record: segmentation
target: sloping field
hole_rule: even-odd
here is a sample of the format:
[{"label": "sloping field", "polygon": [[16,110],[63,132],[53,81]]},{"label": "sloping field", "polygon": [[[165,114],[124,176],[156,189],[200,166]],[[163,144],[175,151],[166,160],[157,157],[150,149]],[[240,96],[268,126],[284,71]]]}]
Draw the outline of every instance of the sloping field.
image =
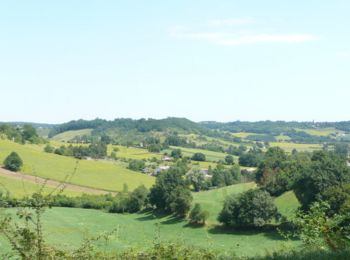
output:
[{"label": "sloping field", "polygon": [[306,151],[311,152],[313,151],[322,149],[322,145],[318,144],[303,144],[284,142],[272,142],[269,144],[273,147],[277,147],[276,146],[281,148],[287,152],[292,152],[293,149],[295,149],[299,151]]},{"label": "sloping field", "polygon": [[144,149],[132,147],[128,147],[117,145],[108,145],[108,154],[109,156],[114,149],[118,150],[116,152],[117,158],[136,159],[142,160],[143,159],[150,159],[155,158],[159,159],[163,156],[162,155],[157,153],[152,153]]},{"label": "sloping field", "polygon": [[[116,233],[111,238],[111,244],[106,246],[103,241],[97,244],[99,248],[114,250],[121,250],[129,247],[138,248],[147,248],[155,241],[180,241],[189,245],[218,250],[222,252],[233,252],[239,256],[249,256],[267,254],[265,253],[284,248],[290,249],[299,246],[299,241],[285,241],[276,231],[261,232],[263,231],[237,231],[224,229],[219,226],[209,225],[205,227],[195,227],[191,226],[185,221],[169,216],[159,215],[155,215],[150,212],[135,214],[110,214],[95,210],[60,208],[54,208],[47,211],[44,216],[44,229],[49,242],[58,246],[69,248],[77,247],[85,236],[95,236],[104,232],[116,229]],[[224,197],[229,194],[233,193],[237,194],[256,186],[252,183],[247,183],[194,194],[194,203],[197,202],[201,203],[205,209],[209,210],[212,215],[209,220],[211,223],[215,223],[216,214],[221,210]],[[9,245],[0,244],[5,249]],[[6,211],[14,213],[13,209]]]},{"label": "sloping field", "polygon": [[210,214],[208,220],[208,224],[218,224],[217,219],[218,214],[222,209],[223,202],[226,196],[233,194],[238,194],[248,190],[256,187],[256,183],[245,183],[241,184],[238,184],[216,189],[194,193],[193,194],[194,199],[194,203],[200,203],[203,209],[208,210]]},{"label": "sloping field", "polygon": [[227,155],[227,154],[219,152],[210,151],[201,149],[190,148],[180,147],[175,147],[171,146],[171,149],[181,149],[182,152],[184,156],[189,156],[190,158],[193,154],[198,153],[202,153],[206,155],[206,160],[209,161],[215,161],[224,160]]},{"label": "sloping field", "polygon": [[54,136],[50,139],[57,141],[66,141],[66,142],[71,140],[76,137],[80,137],[86,135],[90,135],[92,131],[92,129],[83,129],[81,130],[77,130],[67,131]]},{"label": "sloping field", "polygon": [[73,158],[46,153],[42,151],[43,147],[35,145],[22,145],[6,140],[0,140],[0,162],[3,162],[4,158],[13,151],[16,151],[24,161],[23,173],[59,181],[63,181],[68,177],[67,182],[70,183],[88,187],[110,191],[121,191],[123,188],[123,184],[126,183],[131,191],[132,190],[142,184],[149,188],[154,182],[154,178],[146,175],[129,170],[117,163],[102,161],[97,161],[77,160]]}]

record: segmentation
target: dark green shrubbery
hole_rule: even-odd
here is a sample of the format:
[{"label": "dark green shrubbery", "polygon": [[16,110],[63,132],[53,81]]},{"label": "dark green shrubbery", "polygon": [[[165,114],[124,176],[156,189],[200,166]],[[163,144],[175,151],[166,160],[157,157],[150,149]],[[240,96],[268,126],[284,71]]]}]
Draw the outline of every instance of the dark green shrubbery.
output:
[{"label": "dark green shrubbery", "polygon": [[248,228],[261,227],[271,222],[272,219],[278,217],[277,207],[274,204],[273,199],[268,192],[258,189],[250,190],[237,196],[238,195],[231,195],[225,199],[224,206],[218,218],[219,221],[227,226],[242,228]]},{"label": "dark green shrubbery", "polygon": [[23,162],[19,155],[15,152],[13,152],[8,156],[6,157],[3,163],[5,168],[6,169],[16,172],[20,170],[23,165]]}]

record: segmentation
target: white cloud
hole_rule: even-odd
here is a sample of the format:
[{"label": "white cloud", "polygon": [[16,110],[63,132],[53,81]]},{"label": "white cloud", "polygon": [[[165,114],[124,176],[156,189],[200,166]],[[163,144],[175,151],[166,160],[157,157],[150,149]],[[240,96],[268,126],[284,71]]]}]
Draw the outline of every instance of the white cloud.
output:
[{"label": "white cloud", "polygon": [[203,40],[218,45],[232,46],[254,44],[265,44],[280,43],[284,44],[291,43],[301,43],[316,40],[317,36],[306,33],[267,33],[259,32],[256,28],[252,29],[246,27],[242,30],[243,25],[253,24],[255,21],[251,18],[231,18],[229,19],[224,19],[210,20],[205,26],[197,27],[197,29],[192,29],[180,26],[174,27],[170,31],[169,35],[174,38],[180,39]]},{"label": "white cloud", "polygon": [[211,26],[238,26],[250,24],[254,23],[254,19],[250,18],[232,18],[228,19],[217,19],[211,20],[207,23]]},{"label": "white cloud", "polygon": [[207,40],[205,41],[219,45],[234,46],[239,45],[256,44],[279,43],[300,43],[308,41],[316,40],[318,38],[316,36],[309,34],[256,34],[220,32],[188,32],[174,31],[170,33],[170,36],[175,38],[182,39]]}]

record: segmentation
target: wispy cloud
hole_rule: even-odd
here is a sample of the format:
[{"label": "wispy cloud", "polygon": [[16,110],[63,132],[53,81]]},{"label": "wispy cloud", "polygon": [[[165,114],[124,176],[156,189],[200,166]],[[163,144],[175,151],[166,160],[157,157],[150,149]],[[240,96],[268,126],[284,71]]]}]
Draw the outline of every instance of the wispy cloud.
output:
[{"label": "wispy cloud", "polygon": [[246,25],[254,23],[254,19],[252,18],[231,18],[229,19],[216,19],[210,20],[208,21],[208,25],[213,26],[239,26]]},{"label": "wispy cloud", "polygon": [[284,44],[301,43],[319,39],[315,35],[307,33],[264,33],[246,29],[242,32],[241,26],[254,23],[254,19],[250,18],[233,18],[235,19],[213,20],[209,20],[208,25],[215,26],[214,30],[211,26],[199,30],[195,30],[183,27],[175,27],[171,29],[169,35],[174,38],[180,39],[201,40],[209,42],[218,45],[232,46],[254,44],[261,44],[284,43]]}]

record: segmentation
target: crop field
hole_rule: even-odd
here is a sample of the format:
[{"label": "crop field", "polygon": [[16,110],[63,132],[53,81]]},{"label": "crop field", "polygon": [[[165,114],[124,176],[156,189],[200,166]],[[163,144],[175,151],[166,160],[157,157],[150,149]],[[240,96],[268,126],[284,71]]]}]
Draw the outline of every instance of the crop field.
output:
[{"label": "crop field", "polygon": [[53,138],[52,136],[52,140],[59,141],[64,141],[66,142],[71,140],[76,137],[87,135],[90,135],[92,131],[92,129],[83,129],[81,130],[77,130],[67,131],[54,136]]},{"label": "crop field", "polygon": [[[285,241],[276,231],[239,231],[223,229],[219,226],[213,225],[208,225],[204,227],[195,227],[190,225],[185,221],[170,216],[156,215],[150,212],[145,212],[137,214],[111,214],[95,210],[60,208],[48,209],[44,216],[44,228],[47,239],[51,244],[67,248],[74,248],[78,246],[84,238],[94,236],[107,231],[116,230],[115,234],[110,237],[110,242],[107,246],[103,241],[97,243],[97,247],[112,250],[123,250],[131,247],[136,248],[146,248],[156,241],[181,241],[187,244],[205,248],[209,248],[225,252],[229,251],[241,256],[247,256],[260,255],[280,249],[298,247],[300,243],[299,241]],[[204,192],[196,193],[194,197],[194,203],[198,202],[208,209],[213,216],[210,217],[209,222],[215,224],[216,214],[221,210],[223,198],[227,195],[233,193],[237,194],[255,186],[251,183],[235,185],[216,190]],[[0,239],[0,246],[4,252],[8,248],[8,244],[4,243]],[[11,213],[15,212],[13,209],[5,211]]]},{"label": "crop field", "polygon": [[236,133],[231,133],[233,136],[238,137],[244,139],[249,136],[252,135],[258,135],[260,134],[249,132],[234,132]]},{"label": "crop field", "polygon": [[[42,185],[29,182],[25,180],[18,180],[2,176],[0,176],[0,192],[6,193],[9,192],[12,197],[19,198],[27,196],[29,196],[34,193],[39,191],[42,187]],[[64,194],[70,196],[77,196],[82,195],[82,192],[75,191],[67,189],[65,189],[63,193]],[[54,191],[54,188],[46,187],[45,186],[43,190],[45,195],[45,193],[48,193]]]},{"label": "crop field", "polygon": [[[22,145],[6,140],[0,140],[0,162],[3,162],[4,158],[13,151],[17,152],[23,160],[24,164],[22,172],[26,174],[33,175],[54,180],[61,181],[68,177],[67,182],[83,186],[110,191],[122,191],[124,183],[128,185],[130,191],[142,184],[149,188],[154,182],[154,178],[143,174],[126,169],[124,166],[118,163],[104,161],[84,160],[77,160],[73,158],[43,152],[43,146],[31,145]],[[76,166],[78,168],[73,175],[73,173]]]},{"label": "crop field", "polygon": [[152,153],[145,149],[131,147],[127,147],[118,145],[110,145],[109,144],[108,149],[109,156],[114,149],[118,150],[116,152],[117,158],[136,159],[142,160],[143,159],[149,159],[154,158],[161,159],[162,155],[157,153]]},{"label": "crop field", "polygon": [[335,133],[340,132],[342,132],[333,128],[319,128],[317,129],[296,129],[294,130],[301,131],[305,132],[311,135],[320,136],[328,136]]},{"label": "crop field", "polygon": [[269,144],[273,147],[277,147],[276,146],[281,148],[287,152],[292,152],[293,149],[295,149],[299,151],[313,151],[322,149],[322,146],[319,144],[303,144],[284,142],[272,142]]},{"label": "crop field", "polygon": [[227,154],[219,152],[210,151],[201,149],[190,148],[180,147],[170,147],[173,149],[181,149],[182,152],[184,156],[189,156],[190,158],[193,154],[198,153],[202,153],[206,155],[206,160],[208,161],[215,162],[220,160],[224,160],[227,155]]}]

